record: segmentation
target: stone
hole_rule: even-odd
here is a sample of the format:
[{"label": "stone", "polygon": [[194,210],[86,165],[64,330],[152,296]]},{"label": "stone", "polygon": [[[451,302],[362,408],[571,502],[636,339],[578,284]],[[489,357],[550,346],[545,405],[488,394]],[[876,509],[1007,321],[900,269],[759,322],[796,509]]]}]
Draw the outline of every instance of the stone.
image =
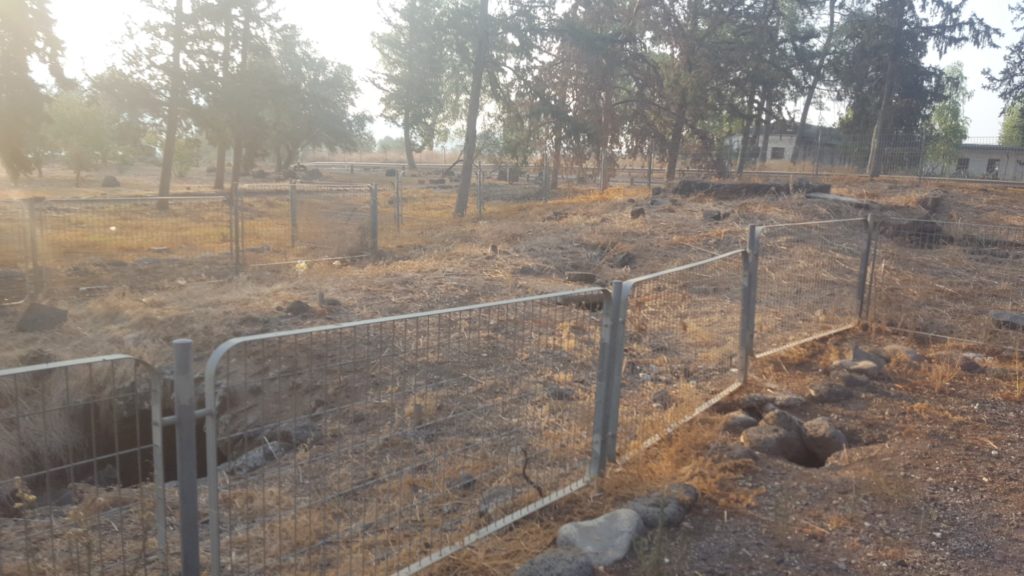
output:
[{"label": "stone", "polygon": [[596,573],[594,567],[585,555],[578,552],[563,550],[549,550],[532,559],[515,571],[514,576],[592,576]]},{"label": "stone", "polygon": [[626,268],[635,265],[637,260],[635,255],[630,252],[623,252],[614,258],[612,262],[612,266],[618,268]]},{"label": "stone", "polygon": [[881,372],[879,365],[874,362],[867,360],[841,360],[836,362],[831,366],[831,370],[845,370],[852,373],[862,374],[870,378],[875,378],[879,376]]},{"label": "stone", "polygon": [[556,541],[558,548],[580,551],[594,566],[608,566],[624,558],[629,553],[633,540],[643,532],[644,526],[643,521],[638,513],[630,509],[618,509],[595,519],[565,524],[559,530]]},{"label": "stone", "polygon": [[743,445],[757,452],[771,456],[785,459],[794,462],[801,462],[807,460],[808,454],[800,434],[774,425],[767,425],[762,422],[759,426],[747,429],[742,434],[740,440]]},{"label": "stone", "polygon": [[817,402],[828,403],[835,403],[844,401],[853,397],[853,392],[846,386],[840,382],[830,381],[825,381],[811,385],[808,390],[809,396]]},{"label": "stone", "polygon": [[870,384],[871,380],[866,376],[862,374],[857,374],[851,373],[845,370],[840,370],[842,371],[835,372],[831,375],[833,382],[849,387],[864,387]]},{"label": "stone", "polygon": [[686,510],[682,504],[673,497],[662,494],[654,494],[634,499],[626,507],[638,513],[647,531],[667,527],[676,527],[682,523],[686,514]]},{"label": "stone", "polygon": [[293,316],[303,315],[309,313],[312,309],[310,305],[303,301],[299,300],[294,300],[284,307],[284,312]]},{"label": "stone", "polygon": [[597,278],[596,274],[587,272],[573,271],[565,272],[565,277],[567,281],[572,282],[588,284],[593,284],[597,283]]},{"label": "stone", "polygon": [[926,357],[917,352],[916,350],[910,347],[896,344],[891,344],[884,347],[883,351],[892,359],[898,358],[902,357],[912,363],[917,364],[925,361]]},{"label": "stone", "polygon": [[714,209],[707,209],[703,211],[703,216],[704,220],[713,221],[717,222],[722,221],[729,217],[731,213],[727,211],[718,210]]},{"label": "stone", "polygon": [[646,210],[642,207],[635,207],[630,211],[630,215],[631,219],[637,219],[646,216]]},{"label": "stone", "polygon": [[875,349],[869,349],[863,348],[858,345],[854,345],[853,350],[852,359],[857,362],[862,361],[868,361],[874,363],[878,368],[883,368],[890,362],[890,358],[885,355],[884,351]]},{"label": "stone", "polygon": [[717,442],[710,445],[707,452],[709,457],[721,460],[757,460],[757,453],[749,448],[741,445],[725,442]]},{"label": "stone", "polygon": [[783,410],[775,410],[765,415],[760,425],[776,426],[785,430],[799,435],[803,435],[803,424],[798,418]]},{"label": "stone", "polygon": [[992,311],[990,316],[996,328],[1006,330],[1024,331],[1024,314],[1000,311]]},{"label": "stone", "polygon": [[777,407],[777,408],[786,409],[798,408],[806,403],[806,398],[796,394],[781,392],[772,395],[770,403]]},{"label": "stone", "polygon": [[651,401],[653,405],[663,410],[667,410],[675,404],[675,401],[668,389],[663,389],[652,395]]},{"label": "stone", "polygon": [[758,420],[747,414],[746,412],[739,410],[730,413],[726,415],[721,428],[723,432],[730,434],[740,434],[747,429],[758,425]]},{"label": "stone", "polygon": [[826,417],[820,417],[804,422],[804,442],[806,447],[820,463],[825,463],[831,455],[844,449],[848,443],[844,434]]},{"label": "stone", "polygon": [[552,385],[548,387],[546,391],[549,398],[558,401],[571,401],[576,399],[576,394],[574,389],[569,387]]},{"label": "stone", "polygon": [[685,483],[672,483],[663,492],[665,495],[673,498],[681,504],[687,513],[698,503],[700,496],[698,489],[692,485]]},{"label": "stone", "polygon": [[68,311],[63,309],[35,302],[30,304],[25,310],[18,321],[15,330],[18,332],[38,332],[52,330],[61,326],[68,320]]},{"label": "stone", "polygon": [[959,357],[959,368],[962,372],[970,374],[979,374],[985,372],[985,367],[977,361],[977,359],[969,355],[964,354]]},{"label": "stone", "polygon": [[275,441],[271,442],[265,442],[259,446],[244,453],[240,456],[222,465],[223,470],[229,474],[236,475],[243,475],[256,470],[270,463],[274,462],[290,450],[291,446],[281,442]]},{"label": "stone", "polygon": [[101,187],[106,188],[117,188],[121,186],[121,184],[115,176],[111,175],[107,175],[102,179],[101,183]]}]

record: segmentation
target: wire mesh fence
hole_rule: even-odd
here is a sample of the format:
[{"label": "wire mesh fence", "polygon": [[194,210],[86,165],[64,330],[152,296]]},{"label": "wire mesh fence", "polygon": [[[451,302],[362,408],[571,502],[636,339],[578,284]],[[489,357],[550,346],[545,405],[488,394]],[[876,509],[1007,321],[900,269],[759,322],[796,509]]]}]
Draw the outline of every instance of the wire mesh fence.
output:
[{"label": "wire mesh fence", "polygon": [[862,313],[861,307],[869,261],[870,225],[868,219],[852,219],[755,227],[750,240],[752,256],[756,261],[756,321],[754,329],[754,351],[756,356],[764,356],[856,325]]},{"label": "wire mesh fence", "polygon": [[87,290],[93,288],[120,286],[147,288],[168,284],[224,278],[231,270],[230,205],[221,197],[194,197],[94,199],[38,202],[35,207],[40,245],[39,261],[46,286],[52,289]]},{"label": "wire mesh fence", "polygon": [[628,308],[619,412],[617,427],[617,444],[627,457],[642,451],[672,430],[706,402],[733,387],[740,380],[737,343],[742,310],[742,251],[735,251],[701,262],[629,281],[624,288],[628,295]]},{"label": "wire mesh fence", "polygon": [[160,478],[154,478],[155,463],[163,457],[153,438],[152,414],[154,405],[160,406],[162,389],[150,368],[127,356],[110,356],[0,370],[0,527],[0,575],[99,574],[158,574],[172,566],[166,552],[163,488]]},{"label": "wire mesh fence", "polygon": [[0,202],[0,306],[23,302],[28,297],[30,290],[30,272],[32,265],[32,241],[28,224],[29,216],[26,204],[19,202]]},{"label": "wire mesh fence", "polygon": [[888,219],[879,223],[871,293],[871,317],[874,322],[899,330],[1003,346],[1020,348],[1024,342],[1024,227],[901,219]]},{"label": "wire mesh fence", "polygon": [[221,535],[212,561],[226,573],[285,573],[390,574],[411,565],[426,566],[488,532],[515,511],[543,504],[582,486],[590,455],[603,290],[587,290],[408,316],[239,339],[223,344],[207,365],[206,386],[216,387],[218,419],[217,451],[229,461],[221,466],[218,509],[211,512]]}]

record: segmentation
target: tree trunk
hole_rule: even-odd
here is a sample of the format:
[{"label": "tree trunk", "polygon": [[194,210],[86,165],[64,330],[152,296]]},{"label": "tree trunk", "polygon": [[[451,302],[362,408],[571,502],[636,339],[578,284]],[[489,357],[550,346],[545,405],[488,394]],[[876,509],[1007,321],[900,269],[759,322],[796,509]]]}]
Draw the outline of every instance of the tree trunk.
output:
[{"label": "tree trunk", "polygon": [[835,27],[835,17],[837,0],[829,0],[829,25],[821,57],[818,62],[804,102],[800,119],[796,133],[793,151],[791,155],[791,164],[797,164],[798,154],[803,143],[803,134],[816,91],[822,77],[831,49]]},{"label": "tree trunk", "polygon": [[[162,197],[169,196],[174,163],[174,154],[176,143],[178,119],[178,110],[181,87],[181,77],[180,66],[183,37],[183,0],[177,0],[174,15],[171,66],[169,73],[169,94],[165,122],[165,133],[160,181],[158,195]],[[168,206],[165,201],[157,204],[159,209],[166,210]]]},{"label": "tree trunk", "polygon": [[764,118],[763,137],[760,148],[759,157],[759,162],[762,166],[767,163],[769,159],[768,153],[770,145],[770,139],[772,131],[772,104],[769,97],[766,94],[764,101]]},{"label": "tree trunk", "polygon": [[751,116],[753,112],[753,103],[751,99],[747,104],[746,115],[743,122],[743,128],[738,162],[736,171],[738,175],[742,175],[744,170],[747,157],[747,149],[749,145],[751,122]]},{"label": "tree trunk", "polygon": [[403,123],[403,130],[404,146],[406,158],[406,164],[408,169],[412,170],[416,170],[416,163],[414,153],[414,149],[411,138],[411,130],[406,119]]},{"label": "tree trunk", "polygon": [[676,176],[678,160],[681,151],[683,131],[685,126],[686,116],[686,98],[685,91],[683,91],[678,102],[675,118],[668,147],[667,154],[666,181],[670,182],[674,180]]},{"label": "tree trunk", "polygon": [[477,122],[480,105],[483,75],[487,57],[488,23],[488,0],[480,0],[479,27],[477,45],[475,50],[470,98],[467,111],[466,132],[463,153],[463,163],[455,210],[455,216],[464,218],[468,206],[470,190],[474,170],[477,134]]},{"label": "tree trunk", "polygon": [[894,59],[891,54],[887,58],[886,71],[881,104],[872,135],[870,151],[866,173],[871,178],[878,177],[881,173],[881,141],[882,135],[887,125],[887,118],[889,110],[894,72]]},{"label": "tree trunk", "polygon": [[216,169],[214,188],[216,190],[223,190],[224,188],[226,166],[227,144],[221,143],[217,146]]}]

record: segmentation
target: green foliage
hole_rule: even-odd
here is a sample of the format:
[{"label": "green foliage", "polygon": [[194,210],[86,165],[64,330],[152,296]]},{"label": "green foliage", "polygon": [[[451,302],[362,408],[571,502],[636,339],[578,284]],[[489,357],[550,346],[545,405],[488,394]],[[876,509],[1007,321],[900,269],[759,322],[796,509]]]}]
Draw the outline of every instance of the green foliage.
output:
[{"label": "green foliage", "polygon": [[193,135],[179,137],[176,141],[174,160],[174,164],[175,176],[182,178],[186,177],[191,169],[199,166],[202,159],[203,147],[203,143],[201,139]]},{"label": "green foliage", "polygon": [[999,144],[1003,146],[1017,147],[1024,148],[1024,107],[1020,104],[1015,104],[1008,107],[1004,114],[999,137]]},{"label": "green foliage", "polygon": [[934,167],[948,169],[955,166],[960,154],[961,147],[968,134],[969,120],[964,113],[964,107],[972,95],[966,86],[966,79],[962,63],[957,62],[944,69],[944,95],[942,101],[935,106],[932,112],[927,132],[928,144],[925,162]]},{"label": "green foliage", "polygon": [[1004,103],[1004,113],[1014,106],[1024,101],[1024,1],[1019,1],[1010,7],[1013,14],[1013,29],[1018,35],[1017,40],[1008,46],[1004,59],[1004,65],[998,74],[993,73],[991,69],[985,69],[983,73],[987,80],[986,88],[997,92]]},{"label": "green foliage", "polygon": [[80,183],[81,173],[92,169],[105,159],[111,148],[110,113],[94,100],[89,99],[81,90],[72,90],[60,93],[51,101],[48,112],[51,119],[49,130],[51,143],[62,155],[64,161],[76,175],[76,186]]},{"label": "green foliage", "polygon": [[[46,95],[41,87],[30,75],[30,63],[34,61],[48,67],[51,76],[62,84],[65,80],[59,61],[63,49],[62,44],[53,32],[53,20],[49,12],[47,0],[1,0],[0,5],[0,160],[9,177],[16,183],[22,175],[31,173],[38,163],[33,159],[33,150],[38,148],[40,143],[39,133],[46,119],[45,111]],[[35,160],[41,158],[37,153]]]}]

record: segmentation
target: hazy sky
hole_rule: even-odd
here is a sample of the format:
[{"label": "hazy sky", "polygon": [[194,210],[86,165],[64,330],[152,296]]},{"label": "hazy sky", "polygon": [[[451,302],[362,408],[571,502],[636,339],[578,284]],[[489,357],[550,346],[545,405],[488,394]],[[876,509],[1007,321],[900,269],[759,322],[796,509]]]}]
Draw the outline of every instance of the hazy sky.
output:
[{"label": "hazy sky", "polygon": [[[362,81],[370,75],[377,64],[377,57],[371,43],[371,34],[384,28],[378,2],[374,0],[279,0],[277,4],[286,22],[297,24],[325,57],[350,65],[357,79]],[[57,22],[57,33],[66,43],[65,63],[69,74],[95,73],[118,61],[120,50],[117,45],[130,18],[139,14],[139,0],[104,0],[100,2],[79,0],[51,0],[51,10]],[[983,88],[982,70],[987,66],[997,70],[1002,66],[1003,50],[965,48],[946,55],[939,63],[946,64],[958,60],[964,63],[969,85],[975,94],[966,108],[971,119],[970,135],[977,137],[998,136],[1000,121],[999,114],[1002,104],[996,96]],[[1007,0],[967,0],[967,7],[1007,33],[1002,43],[1010,43],[1014,39]],[[363,91],[357,106],[376,116],[379,112],[379,94],[367,82],[362,82]],[[399,130],[378,120],[374,127],[375,136],[400,134]]]}]

